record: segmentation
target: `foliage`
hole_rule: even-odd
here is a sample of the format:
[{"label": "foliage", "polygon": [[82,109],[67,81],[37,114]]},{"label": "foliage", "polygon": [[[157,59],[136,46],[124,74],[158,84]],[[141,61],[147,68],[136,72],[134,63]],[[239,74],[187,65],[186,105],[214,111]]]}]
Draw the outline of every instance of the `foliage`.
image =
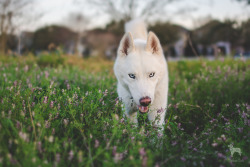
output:
[{"label": "foliage", "polygon": [[74,43],[76,39],[76,33],[73,32],[69,29],[65,27],[61,26],[51,25],[53,26],[49,26],[43,27],[39,29],[34,32],[33,42],[33,46],[34,50],[49,50],[53,49],[58,46],[66,46],[71,44],[69,43]]},{"label": "foliage", "polygon": [[[86,66],[82,71],[75,62],[81,62],[81,59],[73,58],[65,58],[63,66],[40,67],[38,64],[39,58],[34,57],[30,58],[25,57],[21,60],[13,57],[0,58],[0,149],[0,166],[221,166],[246,166],[250,163],[249,158],[249,130],[250,122],[249,118],[250,66],[250,61],[228,59],[224,60],[210,61],[205,60],[170,62],[169,66],[170,82],[168,110],[166,117],[166,125],[163,136],[157,135],[157,130],[145,119],[146,115],[140,115],[140,127],[135,127],[122,117],[123,111],[121,102],[117,99],[116,86],[116,80],[112,74],[112,63],[106,63],[108,71],[98,70],[101,60],[93,66],[93,59],[84,60]],[[230,156],[229,143],[242,150],[242,156],[237,153]],[[92,71],[102,71],[96,73]]]},{"label": "foliage", "polygon": [[243,41],[243,45],[246,49],[250,50],[250,19],[248,19],[248,20],[242,23],[241,30],[241,37]]},{"label": "foliage", "polygon": [[[34,5],[32,1],[26,0],[1,0],[0,3],[0,53],[5,53],[8,49],[12,49],[11,47],[13,46],[9,45],[10,41],[13,39],[14,33],[15,31],[21,27],[19,23],[26,24],[26,25],[30,23],[31,18],[32,18],[39,13],[37,12],[36,14],[32,13],[33,14],[29,13],[33,10],[29,9]],[[29,23],[27,23],[27,20],[29,20]],[[13,44],[13,42],[10,43]]]},{"label": "foliage", "polygon": [[160,40],[161,42],[162,40],[162,45],[167,45],[172,44],[178,40],[179,36],[178,36],[181,31],[187,31],[183,28],[181,27],[170,23],[168,22],[164,23],[158,22],[148,28],[151,30],[156,33]]},{"label": "foliage", "polygon": [[115,20],[118,21],[123,20],[127,21],[136,18],[142,18],[147,19],[152,18],[156,16],[159,16],[159,14],[164,15],[166,14],[166,11],[161,9],[163,9],[170,4],[175,2],[177,1],[169,0],[145,0],[147,1],[129,0],[125,1],[119,0],[108,0],[104,1],[100,0],[85,1],[76,0],[77,4],[80,6],[85,5],[83,6],[87,9],[92,8],[98,10],[99,13],[109,16],[111,20]]},{"label": "foliage", "polygon": [[237,44],[238,40],[235,39],[240,36],[240,32],[239,28],[235,28],[236,22],[232,20],[226,20],[223,22],[216,20],[211,20],[211,21],[194,31],[195,36],[194,37],[196,41],[197,42],[202,44],[207,45],[215,43],[219,41],[226,41],[230,42],[233,46],[236,44]]},{"label": "foliage", "polygon": [[117,36],[121,38],[124,34],[124,27],[125,21],[123,20],[118,21],[112,20],[111,22],[107,24],[105,29],[108,31],[113,33]]},{"label": "foliage", "polygon": [[236,1],[243,2],[244,2],[248,5],[250,5],[250,0],[238,0]]}]

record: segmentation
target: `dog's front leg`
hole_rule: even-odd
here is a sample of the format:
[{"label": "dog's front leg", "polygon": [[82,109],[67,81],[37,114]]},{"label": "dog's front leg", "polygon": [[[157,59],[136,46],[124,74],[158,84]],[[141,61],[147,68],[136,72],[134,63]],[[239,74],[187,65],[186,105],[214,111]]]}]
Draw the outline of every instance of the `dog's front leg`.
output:
[{"label": "dog's front leg", "polygon": [[137,112],[138,111],[133,111],[127,110],[125,111],[125,115],[128,119],[129,117],[130,122],[135,124],[137,126],[138,125]]},{"label": "dog's front leg", "polygon": [[158,128],[159,132],[163,132],[165,123],[165,116],[166,110],[162,108],[158,108],[160,109],[155,109],[150,111],[148,114],[148,118],[151,123]]},{"label": "dog's front leg", "polygon": [[152,126],[156,126],[157,130],[157,138],[152,138],[152,143],[157,144],[156,147],[160,149],[161,149],[163,144],[163,140],[161,140],[164,132],[164,128],[165,122],[164,120],[166,111],[165,109],[159,109],[157,110],[158,109],[149,111],[148,116],[149,121],[151,122]]},{"label": "dog's front leg", "polygon": [[118,91],[119,97],[122,102],[124,105],[125,109],[124,114],[123,116],[129,118],[129,120],[133,123],[137,125],[138,124],[137,115],[137,111],[136,104],[135,104],[131,95],[128,90],[129,89],[127,89],[123,86],[120,84],[118,84]]}]

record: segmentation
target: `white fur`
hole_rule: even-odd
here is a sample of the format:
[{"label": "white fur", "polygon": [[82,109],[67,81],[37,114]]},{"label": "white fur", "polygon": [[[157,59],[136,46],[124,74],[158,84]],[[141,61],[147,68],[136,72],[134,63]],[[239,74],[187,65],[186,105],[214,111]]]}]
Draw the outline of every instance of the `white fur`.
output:
[{"label": "white fur", "polygon": [[[151,122],[155,121],[155,124],[159,127],[163,127],[165,123],[165,116],[167,104],[168,84],[168,70],[166,60],[163,54],[161,45],[158,39],[154,33],[150,32],[148,34],[144,23],[140,20],[133,20],[125,24],[126,32],[120,43],[120,45],[118,49],[117,56],[114,66],[114,71],[117,78],[118,82],[117,88],[118,94],[125,106],[125,116],[129,117],[133,123],[137,123],[137,117],[138,105],[140,105],[139,99],[147,96],[151,98],[151,104],[149,108],[148,114],[148,118]],[[128,74],[133,74],[137,77],[134,79],[130,78]],[[153,72],[155,73],[154,77],[149,78],[149,74]],[[126,39],[129,45],[126,49],[125,44]],[[156,42],[157,46],[156,49],[153,47]],[[162,111],[159,113],[156,111]],[[152,45],[152,41],[154,42]]]},{"label": "white fur", "polygon": [[138,19],[134,19],[136,20],[131,20],[131,21],[126,23],[125,26],[125,32],[130,32],[132,35],[134,39],[141,39],[146,40],[147,36],[147,31],[145,23],[142,20]]}]

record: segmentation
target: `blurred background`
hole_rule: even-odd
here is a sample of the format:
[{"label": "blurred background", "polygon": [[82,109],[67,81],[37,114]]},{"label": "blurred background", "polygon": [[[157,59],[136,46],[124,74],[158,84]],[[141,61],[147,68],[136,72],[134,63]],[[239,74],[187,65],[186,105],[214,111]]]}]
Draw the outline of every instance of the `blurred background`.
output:
[{"label": "blurred background", "polygon": [[250,0],[222,0],[218,1],[212,0],[128,0],[67,0],[0,0],[0,55],[25,55],[29,54],[38,55],[44,52],[51,53],[59,48],[64,55],[76,55],[83,58],[94,57],[101,57],[107,59],[114,60],[119,42],[124,33],[124,23],[134,18],[141,18],[145,20],[148,26],[148,29],[154,31],[159,37],[164,49],[165,55],[168,59],[179,59],[185,57],[192,57],[202,56],[213,59],[219,56],[231,56],[235,57],[239,56],[250,57]]}]

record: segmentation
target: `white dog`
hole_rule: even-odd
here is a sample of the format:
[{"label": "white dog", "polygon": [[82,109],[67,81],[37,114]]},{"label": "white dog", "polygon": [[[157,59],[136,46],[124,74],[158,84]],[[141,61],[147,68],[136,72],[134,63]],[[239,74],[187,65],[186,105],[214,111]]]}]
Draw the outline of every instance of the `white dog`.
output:
[{"label": "white dog", "polygon": [[148,113],[148,117],[149,121],[153,122],[159,127],[163,129],[165,123],[164,119],[166,111],[167,104],[168,84],[168,70],[166,60],[164,56],[160,42],[156,35],[152,32],[147,33],[146,27],[143,21],[139,20],[133,20],[125,24],[125,30],[126,32],[121,41],[117,53],[117,57],[114,65],[114,69],[115,75],[118,81],[118,94],[125,106],[125,115],[130,118],[133,123],[138,123],[137,118],[137,113],[138,109],[141,113]]}]

